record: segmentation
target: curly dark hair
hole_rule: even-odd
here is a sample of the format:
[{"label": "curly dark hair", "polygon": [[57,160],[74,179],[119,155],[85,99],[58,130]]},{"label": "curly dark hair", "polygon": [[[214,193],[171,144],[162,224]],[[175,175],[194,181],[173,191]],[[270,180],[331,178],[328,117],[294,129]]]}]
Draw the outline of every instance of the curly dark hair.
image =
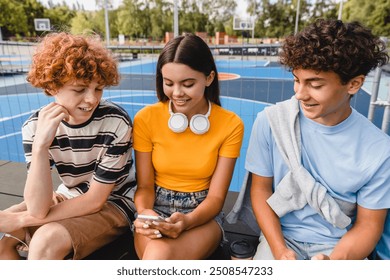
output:
[{"label": "curly dark hair", "polygon": [[389,59],[386,49],[386,45],[380,38],[373,35],[370,30],[358,22],[344,23],[339,20],[332,20],[318,19],[314,23],[295,35],[291,35],[287,37],[282,46],[282,50],[280,54],[280,64],[287,66],[290,70],[299,69],[311,69],[317,71],[332,71],[339,75],[341,81],[344,85],[353,78],[359,75],[366,75],[372,70],[387,63]]},{"label": "curly dark hair", "polygon": [[103,46],[99,37],[95,35],[74,35],[64,32],[58,33],[50,33],[44,37],[42,41],[38,46],[33,56],[31,68],[27,76],[27,81],[31,83],[34,87],[43,88],[46,94],[49,96],[51,91],[55,91],[64,86],[64,84],[71,80],[82,80],[88,84],[93,80],[97,80],[99,85],[107,86],[111,86],[119,84],[119,79],[118,64],[108,49]]}]

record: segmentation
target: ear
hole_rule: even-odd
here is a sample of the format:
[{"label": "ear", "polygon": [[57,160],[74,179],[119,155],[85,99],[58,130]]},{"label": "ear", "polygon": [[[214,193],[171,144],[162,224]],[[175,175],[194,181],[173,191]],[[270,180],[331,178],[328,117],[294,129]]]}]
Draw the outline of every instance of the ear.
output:
[{"label": "ear", "polygon": [[206,85],[207,87],[210,86],[213,81],[215,77],[215,73],[216,72],[212,71],[210,73],[206,78]]},{"label": "ear", "polygon": [[58,91],[51,89],[47,88],[45,89],[44,90],[45,94],[49,95],[50,96],[55,96],[57,92]]},{"label": "ear", "polygon": [[365,80],[365,76],[364,75],[360,75],[351,79],[348,83],[348,93],[351,95],[353,95],[357,93],[362,86]]}]

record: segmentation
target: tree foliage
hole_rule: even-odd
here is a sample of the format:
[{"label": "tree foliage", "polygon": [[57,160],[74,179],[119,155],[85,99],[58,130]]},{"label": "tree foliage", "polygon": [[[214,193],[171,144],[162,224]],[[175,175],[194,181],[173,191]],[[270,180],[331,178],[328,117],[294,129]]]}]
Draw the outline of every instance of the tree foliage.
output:
[{"label": "tree foliage", "polygon": [[343,19],[347,21],[351,21],[356,20],[361,22],[368,27],[372,29],[373,33],[379,36],[390,37],[390,0],[378,0],[374,1],[360,0],[350,0],[345,4],[344,9]]},{"label": "tree foliage", "polygon": [[3,37],[10,36],[22,35],[28,33],[28,17],[24,13],[23,3],[16,1],[0,0],[0,26],[3,36]]},{"label": "tree foliage", "polygon": [[71,23],[71,32],[74,34],[81,34],[88,30],[98,33],[99,33],[96,29],[93,23],[90,19],[91,18],[91,14],[87,12],[79,11],[78,10],[75,17],[71,19],[70,25]]},{"label": "tree foliage", "polygon": [[71,27],[68,25],[77,14],[76,10],[72,10],[63,2],[62,4],[54,6],[54,7],[50,9],[46,9],[43,16],[39,16],[42,18],[49,18],[51,23],[52,29],[60,31],[69,30]]},{"label": "tree foliage", "polygon": [[[90,0],[96,2],[98,11],[85,11],[83,4],[73,4],[70,8],[65,0],[57,4],[49,0],[47,6],[43,6],[39,0],[0,0],[0,27],[4,38],[15,37],[24,37],[41,35],[34,28],[34,18],[49,18],[54,30],[69,30],[80,33],[86,30],[91,30],[105,37],[105,0]],[[247,12],[255,21],[255,37],[263,37],[281,38],[295,31],[295,28],[301,29],[318,18],[337,18],[340,5],[340,0],[300,0],[298,27],[295,26],[297,13],[297,4],[299,0],[242,0],[247,2]],[[151,38],[155,40],[162,40],[167,32],[173,32],[173,0],[122,0],[119,7],[113,8],[113,0],[107,0],[110,34],[111,38],[116,38],[120,33],[129,38]],[[233,30],[233,19],[237,5],[236,0],[178,0],[179,6],[179,32],[206,32],[212,36],[218,31],[226,32],[230,35],[240,35],[241,32]],[[374,33],[381,36],[390,37],[390,0],[344,0],[342,19],[346,21],[358,20],[373,30]]]},{"label": "tree foliage", "polygon": [[[247,13],[256,18],[255,25],[255,35],[258,37],[269,37],[280,38],[292,33],[295,32],[295,28],[297,14],[298,0],[276,0],[272,1],[268,0],[247,0]],[[336,18],[337,14],[338,4],[333,0],[301,0],[299,5],[298,22],[297,30],[301,30],[305,26],[313,21],[317,18]]]}]

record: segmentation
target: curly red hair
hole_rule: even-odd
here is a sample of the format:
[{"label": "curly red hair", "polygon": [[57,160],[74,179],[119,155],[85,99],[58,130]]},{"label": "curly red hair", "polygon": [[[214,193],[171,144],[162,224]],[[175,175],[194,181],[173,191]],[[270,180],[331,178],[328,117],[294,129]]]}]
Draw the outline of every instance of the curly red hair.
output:
[{"label": "curly red hair", "polygon": [[100,39],[96,36],[73,35],[65,32],[59,33],[51,33],[45,36],[41,43],[38,46],[33,56],[31,68],[28,74],[27,79],[34,87],[43,88],[46,94],[51,95],[50,92],[55,91],[64,86],[64,84],[71,80],[82,80],[87,84],[96,79],[99,85],[112,86],[119,84],[119,77],[117,61],[114,58],[109,50],[102,45]]}]

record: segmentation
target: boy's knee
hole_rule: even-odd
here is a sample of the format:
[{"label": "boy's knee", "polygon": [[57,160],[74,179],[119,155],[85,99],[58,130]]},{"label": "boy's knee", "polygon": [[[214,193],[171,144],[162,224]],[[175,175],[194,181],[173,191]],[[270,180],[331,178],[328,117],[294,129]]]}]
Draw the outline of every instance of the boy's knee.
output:
[{"label": "boy's knee", "polygon": [[71,252],[72,244],[70,236],[68,232],[64,227],[59,224],[55,223],[50,223],[40,227],[34,234],[31,240],[29,248],[29,259],[62,259]]}]

